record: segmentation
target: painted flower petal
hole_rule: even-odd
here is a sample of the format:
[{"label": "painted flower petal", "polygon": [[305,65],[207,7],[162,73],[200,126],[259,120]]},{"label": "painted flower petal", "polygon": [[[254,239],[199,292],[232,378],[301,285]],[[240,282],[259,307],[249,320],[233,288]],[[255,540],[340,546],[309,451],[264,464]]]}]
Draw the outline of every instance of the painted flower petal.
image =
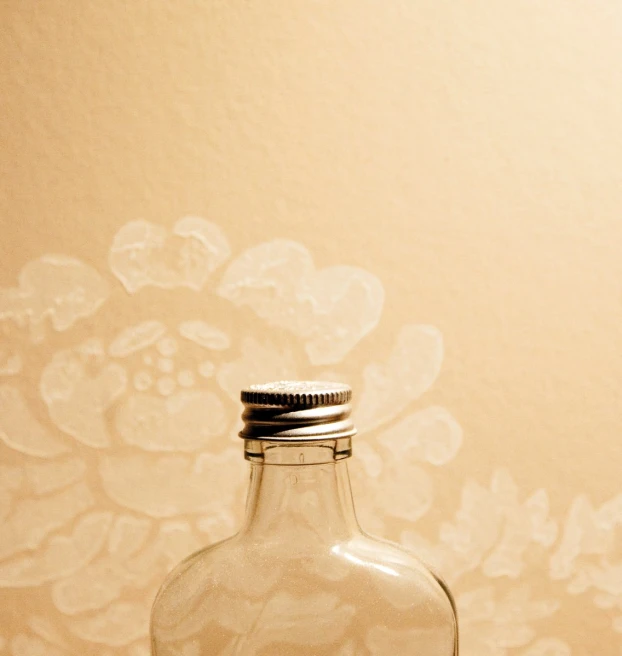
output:
[{"label": "painted flower petal", "polygon": [[230,344],[230,339],[228,335],[218,328],[207,323],[201,320],[189,320],[179,324],[179,331],[180,335],[200,346],[207,349],[220,351],[229,348]]},{"label": "painted flower petal", "polygon": [[433,384],[439,374],[443,356],[442,334],[435,327],[424,325],[408,325],[401,329],[394,348],[385,364],[376,363],[365,366],[363,390],[356,407],[356,423],[361,431],[370,430],[393,419],[411,402],[417,399]]},{"label": "painted flower petal", "polygon": [[241,389],[251,384],[268,380],[280,380],[297,378],[293,356],[287,348],[279,348],[271,342],[260,342],[252,337],[244,339],[241,346],[241,356],[236,360],[223,364],[220,368],[217,375],[218,382],[222,389],[237,403]]},{"label": "painted flower petal", "polygon": [[56,535],[52,537],[46,547],[32,555],[22,555],[7,561],[0,563],[0,587],[24,587],[37,586],[49,581],[56,580],[71,574],[85,565],[99,552],[103,545],[111,523],[111,513],[89,513],[80,519],[69,536]]},{"label": "painted flower petal", "polygon": [[19,325],[29,324],[33,342],[38,343],[44,339],[44,320],[49,317],[55,330],[61,332],[71,327],[81,318],[92,316],[105,301],[109,293],[109,285],[94,268],[74,258],[63,255],[49,254],[28,263],[20,272],[18,288],[0,289],[0,320],[9,319]]},{"label": "painted flower petal", "polygon": [[114,357],[124,358],[134,353],[149,347],[157,342],[167,332],[167,328],[161,321],[149,320],[123,329],[114,339],[108,349],[109,354]]},{"label": "painted flower petal", "polygon": [[57,352],[41,374],[40,387],[41,395],[48,408],[52,420],[57,427],[87,446],[98,448],[109,446],[111,441],[106,424],[105,413],[124,392],[127,385],[127,375],[125,369],[117,363],[104,364],[94,376],[89,373],[87,367],[88,356],[78,348]]},{"label": "painted flower petal", "polygon": [[198,291],[203,288],[211,272],[220,266],[230,255],[229,244],[221,229],[216,225],[200,217],[186,217],[177,221],[170,232],[163,227],[143,220],[130,222],[121,228],[115,236],[109,255],[109,264],[113,273],[121,282],[129,293],[134,293],[147,285],[167,289],[186,287]]},{"label": "painted flower petal", "polygon": [[40,495],[47,494],[65,488],[83,478],[87,470],[85,461],[80,458],[75,457],[53,462],[35,463],[27,462],[24,468],[27,481],[35,494]]},{"label": "painted flower petal", "polygon": [[387,448],[394,454],[409,459],[428,463],[436,466],[443,465],[452,460],[458,452],[462,443],[462,428],[446,409],[438,406],[433,406],[413,413],[395,425],[383,432],[378,438],[379,443]]},{"label": "painted flower petal", "polygon": [[428,473],[418,466],[401,462],[390,462],[381,478],[378,482],[376,492],[376,504],[387,515],[412,522],[418,520],[430,509],[434,496],[433,483]]},{"label": "painted flower petal", "polygon": [[131,396],[118,409],[115,420],[117,430],[127,444],[138,446],[147,451],[193,451],[206,448],[212,438],[223,433],[227,426],[227,419],[223,405],[219,397],[212,392],[205,390],[183,390],[173,394],[167,398],[144,393]]},{"label": "painted flower petal", "polygon": [[73,634],[89,642],[114,647],[127,645],[147,635],[150,609],[148,603],[124,602],[117,602],[110,605],[104,610],[85,617],[75,618],[67,621],[68,627]]},{"label": "painted flower petal", "polygon": [[249,249],[231,263],[224,275],[218,293],[236,304],[250,306],[258,316],[266,320],[269,324],[283,328],[304,339],[307,353],[313,365],[338,363],[369,332],[378,324],[384,300],[384,290],[379,280],[371,273],[356,267],[336,266],[316,271],[311,254],[301,243],[287,240],[274,240]]},{"label": "painted flower petal", "polygon": [[[573,500],[566,518],[561,539],[550,561],[550,571],[552,579],[567,579],[581,571],[582,560],[587,556],[604,556],[611,548],[613,537],[612,527],[616,527],[614,523],[605,524],[588,498],[584,495],[580,495]],[[622,525],[622,512],[619,520]]]},{"label": "painted flower petal", "polygon": [[66,615],[75,615],[85,612],[104,609],[113,602],[121,600],[125,591],[143,590],[152,582],[160,582],[171,567],[199,547],[200,543],[187,522],[178,521],[163,526],[151,541],[145,543],[147,525],[139,527],[134,524],[134,528],[139,530],[134,540],[142,541],[142,549],[133,551],[130,556],[120,557],[120,553],[103,553],[96,559],[76,571],[70,576],[56,582],[52,590],[52,597],[56,608]]},{"label": "painted flower petal", "polygon": [[19,500],[15,505],[10,515],[3,521],[0,533],[0,559],[15,555],[24,550],[37,548],[50,533],[64,526],[69,522],[94,505],[95,501],[87,485],[82,481],[63,490],[42,498]]},{"label": "painted flower petal", "polygon": [[144,518],[139,518],[132,515],[121,515],[115,518],[108,540],[108,552],[115,557],[119,559],[125,559],[131,556],[144,545],[151,527],[151,521]]},{"label": "painted flower petal", "polygon": [[151,517],[173,517],[178,514],[193,513],[205,513],[213,509],[231,506],[233,496],[244,479],[246,470],[237,450],[231,449],[219,454],[212,454],[196,457],[177,455],[157,456],[138,454],[125,456],[103,455],[99,468],[105,490],[110,497],[123,506],[143,513]]},{"label": "painted flower petal", "polygon": [[23,394],[18,388],[3,384],[0,388],[0,439],[8,446],[15,450],[28,455],[45,458],[51,458],[70,451],[69,447],[51,434],[49,430],[35,418],[29,407]]},{"label": "painted flower petal", "polygon": [[526,559],[533,545],[550,546],[557,532],[557,523],[549,517],[548,495],[545,490],[538,490],[525,500],[521,500],[518,488],[510,474],[504,470],[496,470],[488,488],[472,480],[466,482],[462,490],[460,506],[452,520],[441,524],[438,543],[434,544],[412,532],[405,532],[402,537],[405,543],[417,549],[423,549],[427,559],[435,563],[451,585],[467,573],[479,570],[486,576],[497,578],[501,577],[518,578],[524,571]]},{"label": "painted flower petal", "polygon": [[525,585],[512,588],[501,594],[491,586],[480,587],[458,595],[457,602],[461,626],[461,652],[466,656],[493,655],[508,653],[509,649],[528,646],[536,636],[538,622],[549,619],[559,607],[558,601],[551,600],[534,599],[530,587]]}]

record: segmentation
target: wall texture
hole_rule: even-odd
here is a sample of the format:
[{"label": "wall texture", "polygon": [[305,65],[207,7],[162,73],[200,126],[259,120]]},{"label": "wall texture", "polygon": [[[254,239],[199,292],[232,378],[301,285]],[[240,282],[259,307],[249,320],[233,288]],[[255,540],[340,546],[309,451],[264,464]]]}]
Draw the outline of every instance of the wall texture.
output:
[{"label": "wall texture", "polygon": [[94,2],[3,0],[0,7],[0,652],[12,656],[146,656],[148,607],[164,573],[185,554],[234,530],[242,509],[247,469],[236,437],[239,387],[249,382],[284,377],[328,377],[351,381],[359,401],[354,485],[363,526],[420,550],[444,571],[458,598],[465,656],[621,656],[622,647],[622,5],[611,0],[458,2],[431,0],[261,0]]}]

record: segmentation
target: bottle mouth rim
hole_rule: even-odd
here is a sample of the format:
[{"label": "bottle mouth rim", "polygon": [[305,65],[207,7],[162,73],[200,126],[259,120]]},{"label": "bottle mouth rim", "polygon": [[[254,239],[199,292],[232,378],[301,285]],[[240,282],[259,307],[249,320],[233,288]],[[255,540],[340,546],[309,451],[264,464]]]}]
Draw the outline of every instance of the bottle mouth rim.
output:
[{"label": "bottle mouth rim", "polygon": [[299,466],[323,465],[337,462],[352,456],[352,439],[348,438],[331,438],[323,440],[315,440],[310,442],[292,441],[258,440],[252,439],[244,441],[244,458],[254,463],[264,465]]}]

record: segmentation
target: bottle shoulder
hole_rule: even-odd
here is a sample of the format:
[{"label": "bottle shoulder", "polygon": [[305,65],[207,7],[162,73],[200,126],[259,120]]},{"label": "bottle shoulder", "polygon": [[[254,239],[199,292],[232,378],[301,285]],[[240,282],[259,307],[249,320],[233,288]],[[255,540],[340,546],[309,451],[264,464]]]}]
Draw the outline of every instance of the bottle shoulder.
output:
[{"label": "bottle shoulder", "polygon": [[174,617],[177,612],[183,613],[188,604],[195,598],[204,595],[209,591],[210,580],[214,588],[217,584],[220,569],[217,564],[220,559],[219,554],[223,554],[225,562],[230,559],[231,551],[229,547],[234,541],[235,536],[226,539],[207,546],[189,555],[175,566],[167,575],[161,585],[154,600],[151,613],[151,622],[166,622]]},{"label": "bottle shoulder", "polygon": [[259,594],[274,584],[278,578],[285,578],[293,571],[310,565],[312,575],[328,581],[344,579],[356,572],[364,573],[372,578],[392,580],[405,579],[425,590],[441,597],[451,597],[448,587],[439,574],[415,554],[396,543],[374,537],[362,532],[333,543],[309,543],[293,546],[285,542],[247,539],[243,534],[238,534],[197,551],[179,563],[167,576],[157,595],[173,594],[177,598],[182,587],[189,596],[193,592],[221,586],[235,587],[235,577],[243,579],[248,593]]},{"label": "bottle shoulder", "polygon": [[174,569],[164,582],[153,606],[151,630],[155,656],[168,656],[201,647],[201,654],[271,654],[321,656],[338,653],[341,648],[347,653],[404,655],[413,653],[414,646],[420,656],[454,656],[457,637],[457,626],[451,600],[442,583],[416,556],[397,545],[360,534],[332,544],[310,542],[296,545],[286,542],[253,540],[241,534],[195,553]]},{"label": "bottle shoulder", "polygon": [[378,588],[378,593],[386,596],[392,605],[397,608],[415,608],[425,606],[440,614],[455,615],[455,604],[448,586],[440,575],[414,553],[398,544],[362,533],[351,540],[334,548],[344,559],[356,563],[365,571],[369,573],[369,578]]}]

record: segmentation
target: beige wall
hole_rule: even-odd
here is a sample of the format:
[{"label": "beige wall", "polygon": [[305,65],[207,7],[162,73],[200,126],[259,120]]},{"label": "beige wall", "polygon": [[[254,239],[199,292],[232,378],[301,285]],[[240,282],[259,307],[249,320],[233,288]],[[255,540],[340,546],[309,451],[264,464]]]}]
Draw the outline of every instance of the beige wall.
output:
[{"label": "beige wall", "polygon": [[5,0],[0,7],[0,526],[0,653],[16,656],[87,654],[145,656],[147,607],[165,571],[190,550],[233,530],[242,504],[245,466],[235,437],[238,387],[257,378],[332,376],[349,380],[361,402],[354,483],[364,526],[418,548],[444,570],[459,600],[465,656],[619,656],[622,652],[622,57],[622,4],[605,0],[589,2],[288,1],[81,2]]}]

